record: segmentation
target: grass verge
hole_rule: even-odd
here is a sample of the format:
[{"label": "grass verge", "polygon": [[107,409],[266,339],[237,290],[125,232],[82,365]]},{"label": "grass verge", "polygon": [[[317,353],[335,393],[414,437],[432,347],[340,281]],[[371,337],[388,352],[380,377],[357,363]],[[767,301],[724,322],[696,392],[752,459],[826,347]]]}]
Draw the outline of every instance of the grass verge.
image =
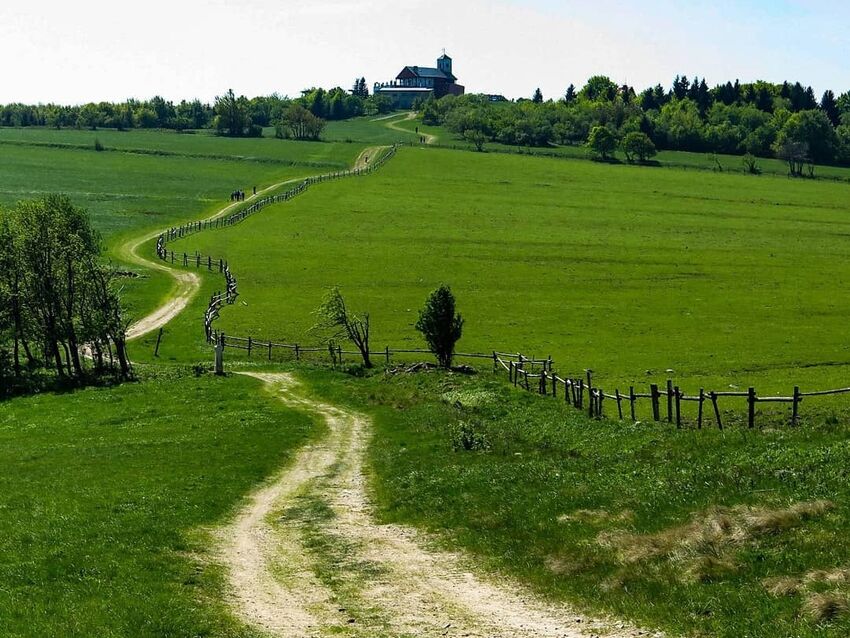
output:
[{"label": "grass verge", "polygon": [[450,545],[470,550],[486,569],[518,576],[546,595],[680,634],[731,637],[838,637],[850,632],[848,609],[850,550],[846,543],[850,443],[846,426],[832,423],[792,430],[703,432],[609,422],[595,422],[553,400],[517,391],[487,374],[470,377],[435,373],[357,378],[345,374],[305,373],[314,390],[330,401],[343,402],[368,411],[375,417],[375,432],[370,453],[372,489],[382,521],[415,525],[437,533]]},{"label": "grass verge", "polygon": [[248,637],[255,634],[233,621],[223,602],[223,577],[209,553],[210,538],[203,530],[229,515],[252,487],[277,470],[292,452],[309,438],[315,427],[308,417],[292,412],[259,391],[258,381],[238,376],[231,378],[195,377],[190,370],[176,369],[143,374],[143,382],[108,388],[93,388],[63,395],[50,394],[0,403],[0,613],[3,636],[195,637],[204,636]]}]

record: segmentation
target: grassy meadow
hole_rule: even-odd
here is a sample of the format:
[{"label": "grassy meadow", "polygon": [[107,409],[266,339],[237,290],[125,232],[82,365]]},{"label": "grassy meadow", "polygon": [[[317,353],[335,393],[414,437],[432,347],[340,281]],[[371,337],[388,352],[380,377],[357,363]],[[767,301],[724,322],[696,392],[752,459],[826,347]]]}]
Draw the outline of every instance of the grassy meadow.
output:
[{"label": "grassy meadow", "polygon": [[270,208],[235,228],[202,234],[173,244],[175,250],[198,250],[227,258],[240,281],[240,303],[223,311],[218,327],[230,334],[305,343],[315,342],[312,313],[328,286],[339,285],[353,308],[371,312],[375,348],[423,346],[412,326],[426,294],[442,281],[451,284],[466,322],[461,351],[509,350],[554,357],[561,373],[578,375],[591,367],[605,389],[640,387],[673,375],[686,391],[755,385],[761,393],[844,386],[850,357],[844,318],[850,314],[850,300],[841,293],[850,277],[850,220],[847,216],[848,186],[842,183],[714,173],[415,148],[403,150],[376,175],[319,185],[295,201]]},{"label": "grassy meadow", "polygon": [[371,446],[371,486],[382,521],[419,526],[436,534],[448,548],[466,548],[495,574],[507,573],[533,585],[541,594],[680,635],[710,638],[837,638],[850,633],[850,546],[845,542],[850,494],[846,471],[850,456],[846,425],[824,424],[754,433],[744,430],[679,430],[606,421],[595,422],[557,401],[516,390],[490,375],[401,374],[355,379],[348,375],[311,372],[305,375],[315,392],[330,402],[347,403],[371,413],[376,420]]},{"label": "grassy meadow", "polygon": [[[371,314],[373,349],[425,347],[413,327],[426,295],[443,281],[451,285],[466,322],[458,350],[489,352],[496,349],[553,357],[561,375],[581,375],[589,367],[606,392],[675,378],[685,391],[757,388],[762,395],[849,385],[850,346],[846,337],[850,276],[850,172],[834,168],[836,179],[789,180],[780,161],[760,177],[741,174],[739,158],[719,158],[729,169],[713,172],[707,156],[661,153],[657,167],[589,162],[580,148],[551,149],[558,157],[406,147],[374,175],[319,184],[289,203],[276,205],[227,230],[207,231],[170,244],[171,249],[226,257],[240,283],[237,304],[225,307],[215,327],[234,335],[315,345],[313,312],[328,287],[340,285],[350,308]],[[850,633],[850,553],[846,541],[849,400],[806,400],[801,428],[776,427],[778,420],[759,418],[760,431],[676,428],[592,420],[554,400],[512,389],[502,375],[341,375],[324,369],[298,368],[317,395],[367,411],[375,418],[368,476],[381,519],[431,529],[448,545],[468,549],[485,568],[530,582],[541,594],[691,636],[835,638]],[[225,609],[222,575],[208,554],[207,528],[227,518],[251,488],[280,468],[292,452],[316,434],[310,420],[268,400],[252,378],[196,376],[185,364],[212,361],[200,322],[209,297],[224,281],[202,269],[201,293],[165,329],[157,358],[154,333],[131,344],[130,356],[141,365],[142,383],[15,399],[0,404],[0,634],[14,636],[252,636]],[[129,240],[167,225],[203,217],[227,205],[229,192],[349,166],[365,148],[403,138],[375,117],[328,124],[325,143],[299,143],[271,139],[229,140],[202,133],[0,129],[0,205],[58,190],[89,210],[116,261]],[[147,312],[170,293],[169,276],[136,268],[125,294],[132,315]],[[389,120],[411,131],[419,122],[400,115]],[[240,351],[227,350],[227,365],[245,365]],[[744,401],[720,403],[744,416]],[[453,145],[447,132],[424,129]]]},{"label": "grassy meadow", "polygon": [[223,600],[223,577],[210,555],[210,540],[204,531],[235,511],[245,493],[277,470],[316,430],[308,417],[286,410],[279,402],[263,393],[257,380],[236,376],[222,380],[208,375],[198,378],[189,370],[175,368],[143,375],[140,383],[10,400],[0,404],[0,614],[2,636],[156,637],[255,636],[232,619]]},{"label": "grassy meadow", "polygon": [[[316,142],[296,142],[271,138],[233,139],[218,137],[206,131],[180,134],[171,131],[137,130],[131,131],[28,128],[0,128],[0,206],[57,192],[67,194],[75,204],[88,209],[94,226],[103,235],[111,258],[122,264],[127,259],[120,248],[128,240],[149,232],[212,214],[229,203],[229,193],[238,188],[250,193],[254,186],[260,188],[286,180],[351,166],[368,142],[344,142],[345,123],[338,126],[338,141]],[[170,294],[174,282],[167,274],[134,266],[129,267],[142,278],[125,280],[125,293],[129,316],[138,317],[152,310]],[[350,122],[351,129],[366,139],[370,130],[382,135],[386,127],[367,122]],[[100,153],[95,150],[96,139],[105,148]]]}]

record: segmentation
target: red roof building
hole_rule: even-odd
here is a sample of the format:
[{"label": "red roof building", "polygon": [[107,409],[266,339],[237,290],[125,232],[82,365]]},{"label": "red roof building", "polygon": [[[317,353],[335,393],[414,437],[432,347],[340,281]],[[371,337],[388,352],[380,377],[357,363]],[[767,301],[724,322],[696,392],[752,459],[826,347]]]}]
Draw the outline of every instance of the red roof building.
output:
[{"label": "red roof building", "polygon": [[372,92],[376,95],[384,95],[392,99],[395,108],[410,108],[416,99],[432,97],[438,98],[448,95],[462,95],[466,89],[457,83],[457,79],[452,72],[452,59],[444,53],[437,61],[437,67],[405,66],[393,82],[376,83]]}]

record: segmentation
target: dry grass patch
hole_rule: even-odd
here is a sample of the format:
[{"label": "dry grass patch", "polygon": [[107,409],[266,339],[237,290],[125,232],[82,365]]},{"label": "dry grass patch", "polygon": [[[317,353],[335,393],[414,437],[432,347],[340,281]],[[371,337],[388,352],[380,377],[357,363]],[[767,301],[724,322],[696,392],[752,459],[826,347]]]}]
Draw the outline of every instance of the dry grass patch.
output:
[{"label": "dry grass patch", "polygon": [[736,568],[734,557],[735,550],[763,536],[777,534],[797,526],[806,520],[823,515],[835,507],[829,500],[796,503],[786,508],[775,509],[742,505],[731,507],[716,507],[694,514],[689,522],[651,534],[637,534],[622,530],[604,531],[597,536],[597,544],[616,552],[619,561],[628,566],[656,559],[666,560],[681,565],[680,578],[683,582],[707,582],[734,572]]},{"label": "dry grass patch", "polygon": [[778,597],[796,596],[800,591],[803,584],[799,579],[789,576],[781,576],[768,578],[762,581],[762,584],[769,594]]},{"label": "dry grass patch", "polygon": [[803,610],[806,615],[813,620],[820,623],[833,621],[847,614],[849,608],[846,596],[835,593],[812,593],[806,596],[803,605]]}]

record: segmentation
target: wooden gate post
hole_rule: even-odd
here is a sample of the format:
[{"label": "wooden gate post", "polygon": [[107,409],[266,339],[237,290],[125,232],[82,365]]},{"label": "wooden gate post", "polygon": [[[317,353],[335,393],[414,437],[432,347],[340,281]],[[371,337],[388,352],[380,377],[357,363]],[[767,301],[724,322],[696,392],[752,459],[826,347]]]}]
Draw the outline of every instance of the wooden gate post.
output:
[{"label": "wooden gate post", "polygon": [[632,421],[635,422],[637,421],[635,411],[635,405],[636,399],[634,390],[634,386],[630,386],[629,392],[629,396],[631,417]]}]

